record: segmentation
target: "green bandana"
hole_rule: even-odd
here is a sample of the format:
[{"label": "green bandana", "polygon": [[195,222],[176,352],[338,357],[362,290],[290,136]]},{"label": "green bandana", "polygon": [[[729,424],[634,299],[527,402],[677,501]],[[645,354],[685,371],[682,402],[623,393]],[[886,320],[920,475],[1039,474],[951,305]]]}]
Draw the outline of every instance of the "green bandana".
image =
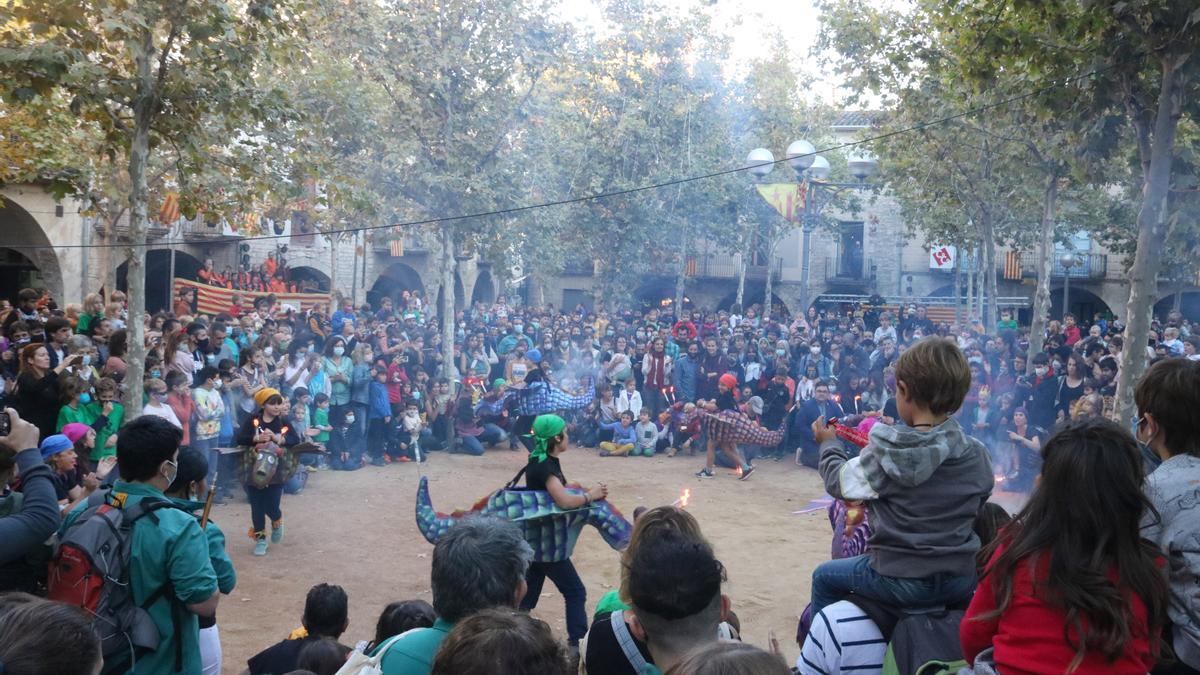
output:
[{"label": "green bandana", "polygon": [[534,443],[534,448],[529,455],[529,459],[540,463],[546,460],[548,441],[561,433],[566,425],[565,421],[557,415],[548,414],[538,416],[533,423],[530,436]]}]

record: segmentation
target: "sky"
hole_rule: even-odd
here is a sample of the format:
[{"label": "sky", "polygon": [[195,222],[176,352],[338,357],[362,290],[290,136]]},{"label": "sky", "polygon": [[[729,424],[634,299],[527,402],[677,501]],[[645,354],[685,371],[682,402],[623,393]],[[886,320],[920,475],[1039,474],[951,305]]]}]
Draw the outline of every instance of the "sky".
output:
[{"label": "sky", "polygon": [[[769,41],[766,37],[777,31],[783,34],[794,64],[798,70],[815,78],[813,91],[830,104],[838,101],[837,82],[830,78],[823,78],[811,55],[820,27],[819,14],[810,0],[657,0],[670,11],[682,14],[700,10],[709,13],[716,29],[728,33],[731,37],[730,50],[734,74],[754,59],[767,56]],[[603,24],[603,17],[594,0],[561,0],[559,5],[562,18],[593,27]],[[890,5],[901,0],[876,0]]]}]

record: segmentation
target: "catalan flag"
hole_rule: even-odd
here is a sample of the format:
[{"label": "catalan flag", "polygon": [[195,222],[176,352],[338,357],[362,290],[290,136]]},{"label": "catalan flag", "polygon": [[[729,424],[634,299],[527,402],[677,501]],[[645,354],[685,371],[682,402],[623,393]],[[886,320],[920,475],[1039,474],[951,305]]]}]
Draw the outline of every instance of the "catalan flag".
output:
[{"label": "catalan flag", "polygon": [[392,257],[404,257],[404,244],[402,236],[391,239],[388,243],[389,247],[389,252]]},{"label": "catalan flag", "polygon": [[232,304],[232,295],[237,292],[241,297],[242,305],[245,310],[252,310],[254,299],[261,296],[274,295],[280,304],[288,304],[298,308],[302,311],[308,310],[318,303],[328,304],[331,298],[330,294],[316,293],[273,293],[246,291],[237,291],[184,279],[176,278],[174,282],[174,297],[178,297],[179,292],[185,288],[195,288],[197,293],[196,311],[212,315],[229,310]]},{"label": "catalan flag", "polygon": [[179,203],[179,195],[175,192],[168,192],[165,196],[158,214],[158,221],[166,226],[174,223],[179,220],[181,214]]},{"label": "catalan flag", "polygon": [[1003,276],[1004,280],[1020,280],[1022,276],[1021,254],[1017,251],[1009,251],[1006,255]]}]

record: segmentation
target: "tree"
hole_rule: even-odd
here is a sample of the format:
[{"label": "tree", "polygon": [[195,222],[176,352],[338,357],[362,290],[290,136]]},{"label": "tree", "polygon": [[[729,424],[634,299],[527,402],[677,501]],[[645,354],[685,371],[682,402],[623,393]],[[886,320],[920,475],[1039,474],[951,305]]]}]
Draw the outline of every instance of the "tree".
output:
[{"label": "tree", "polygon": [[272,47],[293,33],[300,18],[290,3],[255,0],[238,9],[221,0],[195,0],[186,3],[157,0],[94,1],[29,0],[0,9],[0,71],[6,80],[5,99],[15,105],[57,96],[68,98],[70,110],[103,131],[103,152],[126,160],[129,184],[130,242],[126,252],[129,284],[129,347],[126,408],[129,419],[141,414],[144,359],[144,268],[151,180],[147,173],[164,146],[172,148],[179,167],[204,167],[221,158],[208,155],[216,141],[209,133],[220,130],[227,146],[233,146],[239,134],[254,133],[254,121],[271,122],[278,110],[273,90],[261,88],[254,79],[255,67],[273,54]]}]

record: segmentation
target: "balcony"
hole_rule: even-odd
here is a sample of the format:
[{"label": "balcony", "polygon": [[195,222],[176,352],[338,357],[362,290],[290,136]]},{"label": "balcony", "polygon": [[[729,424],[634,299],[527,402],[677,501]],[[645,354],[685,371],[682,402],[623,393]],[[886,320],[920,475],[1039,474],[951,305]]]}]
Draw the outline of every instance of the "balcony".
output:
[{"label": "balcony", "polygon": [[430,251],[424,235],[420,233],[410,233],[397,238],[387,238],[377,233],[373,238],[373,247],[376,252],[392,255],[392,257],[419,256],[427,255]]},{"label": "balcony", "polygon": [[[736,279],[740,272],[740,256],[735,254],[711,253],[687,258],[686,274],[690,277],[716,279]],[[772,276],[773,283],[780,281],[783,264],[783,257],[776,257],[770,266],[763,264],[751,264],[746,267],[746,281],[765,281],[769,272]]]},{"label": "balcony", "polygon": [[181,220],[177,230],[184,241],[193,242],[216,242],[235,239],[240,236],[231,230],[227,234],[223,221],[218,220],[210,222],[206,221],[201,215],[191,220]]},{"label": "balcony", "polygon": [[824,261],[824,278],[828,288],[850,292],[864,292],[873,286],[874,278],[874,266],[863,261],[861,257],[856,258],[844,256],[826,257]]},{"label": "balcony", "polygon": [[[1107,275],[1107,254],[1094,254],[1076,253],[1077,264],[1070,268],[1069,275],[1071,280],[1104,280]],[[1020,256],[1021,274],[1022,278],[1034,279],[1038,276],[1039,265],[1036,252],[1022,252]],[[1062,266],[1059,258],[1061,252],[1056,251],[1056,256],[1052,267],[1051,278],[1060,280],[1066,277],[1068,270]],[[998,262],[1003,272],[1004,259],[1000,258]]]}]

